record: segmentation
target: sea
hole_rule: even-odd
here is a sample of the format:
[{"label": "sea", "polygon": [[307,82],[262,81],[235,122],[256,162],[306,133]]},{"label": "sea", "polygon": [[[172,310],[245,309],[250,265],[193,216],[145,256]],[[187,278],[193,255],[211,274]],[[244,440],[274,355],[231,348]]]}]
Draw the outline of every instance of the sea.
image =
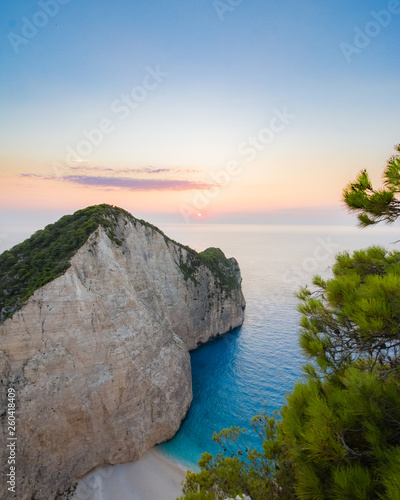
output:
[{"label": "sea", "polygon": [[[348,226],[333,226],[201,224],[157,224],[169,237],[198,251],[211,247],[220,247],[227,257],[236,257],[241,270],[243,292],[247,302],[243,326],[191,352],[193,399],[191,407],[178,432],[173,439],[156,447],[159,451],[169,459],[193,470],[198,470],[198,462],[203,452],[216,453],[221,449],[212,439],[214,433],[233,426],[247,429],[244,435],[250,448],[261,448],[261,439],[251,431],[250,421],[257,413],[266,412],[271,415],[285,404],[285,397],[302,378],[302,365],[305,361],[298,344],[299,323],[300,315],[297,311],[298,300],[296,294],[302,286],[310,284],[314,275],[318,274],[325,278],[332,276],[332,267],[337,253],[347,251],[351,252],[377,244],[391,250],[400,250],[400,229],[395,226],[380,226],[364,229]],[[0,253],[21,241],[33,233],[11,233],[6,235],[0,234]]]},{"label": "sea", "polygon": [[193,403],[178,432],[173,439],[158,446],[158,450],[168,458],[193,470],[198,470],[198,462],[203,452],[216,453],[221,449],[212,439],[213,433],[234,426],[247,429],[243,435],[247,446],[261,449],[261,439],[251,430],[250,421],[257,413],[266,412],[271,415],[285,404],[285,397],[302,378],[302,365],[305,361],[298,344],[299,322],[300,315],[297,311],[298,300],[295,295],[301,287],[311,283],[313,276],[318,274],[325,278],[332,276],[332,267],[336,254],[346,251],[351,252],[377,244],[391,250],[400,250],[400,230],[395,227],[379,226],[365,229],[341,226],[309,226],[186,224],[165,224],[159,226],[168,236],[199,251],[212,247],[220,247],[227,257],[235,257],[240,265],[243,291],[246,300],[245,319],[241,327],[191,352],[193,391]]}]

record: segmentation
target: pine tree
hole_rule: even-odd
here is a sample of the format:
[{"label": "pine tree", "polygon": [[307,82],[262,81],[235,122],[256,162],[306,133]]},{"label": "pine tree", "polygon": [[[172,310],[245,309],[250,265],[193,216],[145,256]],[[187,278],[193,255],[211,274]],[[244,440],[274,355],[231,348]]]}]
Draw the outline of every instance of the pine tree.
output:
[{"label": "pine tree", "polygon": [[400,252],[389,252],[379,247],[372,247],[366,250],[356,251],[352,257],[348,252],[338,255],[333,270],[334,277],[326,282],[316,275],[313,282],[315,288],[313,292],[305,286],[298,295],[302,302],[298,308],[303,315],[301,320],[300,343],[304,353],[309,359],[313,359],[317,362],[307,366],[305,370],[313,376],[316,368],[324,374],[334,373],[354,362],[361,368],[372,370],[378,365],[382,371],[394,370],[400,362]]},{"label": "pine tree", "polygon": [[[395,154],[387,161],[387,165],[383,175],[384,181],[384,188],[377,190],[373,189],[370,178],[366,170],[361,170],[355,182],[349,183],[343,192],[343,197],[344,201],[350,210],[358,213],[359,225],[365,227],[381,222],[392,223],[400,216],[400,201],[398,198],[400,191],[400,156]],[[394,149],[400,152],[400,143]]]}]

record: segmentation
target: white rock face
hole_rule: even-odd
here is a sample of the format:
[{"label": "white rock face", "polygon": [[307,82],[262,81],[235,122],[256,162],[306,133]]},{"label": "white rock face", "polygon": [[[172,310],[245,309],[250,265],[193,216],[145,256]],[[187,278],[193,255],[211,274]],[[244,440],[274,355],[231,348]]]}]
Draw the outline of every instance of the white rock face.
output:
[{"label": "white rock face", "polygon": [[[123,243],[121,247],[111,241],[101,226],[71,260],[71,266],[65,274],[35,292],[23,308],[0,326],[1,427],[0,498],[13,498],[13,494],[7,490],[8,457],[6,408],[8,387],[15,387],[17,403],[16,499],[51,500],[92,469],[103,464],[115,464],[137,460],[151,447],[170,438],[175,434],[191,403],[192,395],[189,349],[242,324],[244,300],[241,290],[223,291],[208,268],[202,265],[191,279],[185,280],[181,264],[190,263],[187,250],[165,238],[152,228],[120,216],[117,233]],[[236,272],[240,280],[239,268],[236,263]]]}]

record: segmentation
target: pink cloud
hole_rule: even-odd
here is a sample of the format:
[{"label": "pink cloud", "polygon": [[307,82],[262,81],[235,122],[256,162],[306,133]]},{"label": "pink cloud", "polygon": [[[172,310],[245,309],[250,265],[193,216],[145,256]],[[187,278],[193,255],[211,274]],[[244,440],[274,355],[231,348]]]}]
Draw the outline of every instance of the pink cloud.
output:
[{"label": "pink cloud", "polygon": [[55,180],[87,186],[91,186],[97,188],[108,189],[113,188],[130,190],[135,191],[152,191],[150,190],[167,191],[204,190],[213,188],[216,184],[207,183],[199,181],[160,179],[148,179],[121,177],[109,177],[81,175],[55,176],[51,177],[34,174],[20,174],[21,177],[34,178],[39,178],[45,180]]}]

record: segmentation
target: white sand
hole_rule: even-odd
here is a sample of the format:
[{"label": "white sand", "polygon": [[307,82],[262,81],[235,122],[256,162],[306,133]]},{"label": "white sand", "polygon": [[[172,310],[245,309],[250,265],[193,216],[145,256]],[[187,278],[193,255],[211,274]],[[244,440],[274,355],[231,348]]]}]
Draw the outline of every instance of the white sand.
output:
[{"label": "white sand", "polygon": [[143,456],[140,461],[114,466],[106,466],[93,471],[79,481],[73,500],[175,500],[183,494],[181,484],[186,474],[186,469],[171,462],[153,449]]}]

